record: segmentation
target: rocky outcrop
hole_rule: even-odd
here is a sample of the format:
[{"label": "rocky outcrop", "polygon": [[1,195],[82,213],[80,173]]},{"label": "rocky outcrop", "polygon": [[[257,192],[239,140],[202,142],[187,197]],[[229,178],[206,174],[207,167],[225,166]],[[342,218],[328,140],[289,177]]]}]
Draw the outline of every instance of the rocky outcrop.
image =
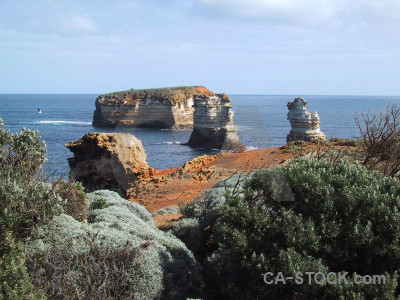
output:
[{"label": "rocky outcrop", "polygon": [[159,128],[172,129],[193,128],[194,96],[211,96],[215,94],[206,88],[201,86],[193,86],[191,87],[181,87],[150,89],[135,90],[133,89],[125,91],[100,95],[96,100],[96,107],[93,118],[93,126],[98,127],[136,127]]},{"label": "rocky outcrop", "polygon": [[194,122],[193,131],[188,142],[188,145],[193,147],[212,148],[229,150],[237,148],[239,144],[239,139],[237,135],[237,128],[233,123],[233,116],[232,105],[229,97],[225,94],[216,94],[211,96],[205,95],[194,95],[194,107],[195,111],[193,116]]},{"label": "rocky outcrop", "polygon": [[307,112],[306,108],[308,104],[303,98],[298,97],[292,102],[288,102],[287,106],[289,110],[287,118],[290,122],[292,127],[290,132],[287,136],[287,142],[299,140],[306,141],[315,141],[320,139],[325,140],[326,138],[324,133],[320,129],[320,119],[317,112],[311,113]]},{"label": "rocky outcrop", "polygon": [[140,140],[130,134],[124,133],[87,133],[81,139],[65,144],[70,151],[74,153],[74,157],[68,159],[71,170],[70,177],[74,180],[81,181],[87,192],[103,189],[108,189],[119,192],[121,195],[125,195],[126,191],[136,183],[141,176],[148,176],[153,170],[147,164],[145,151]]}]

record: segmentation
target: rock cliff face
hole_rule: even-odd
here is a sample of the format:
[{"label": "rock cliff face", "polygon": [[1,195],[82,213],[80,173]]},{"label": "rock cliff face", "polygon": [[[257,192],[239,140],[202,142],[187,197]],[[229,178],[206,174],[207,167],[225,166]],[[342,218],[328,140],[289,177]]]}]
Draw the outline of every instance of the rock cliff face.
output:
[{"label": "rock cliff face", "polygon": [[215,94],[206,88],[201,86],[194,86],[192,87],[182,87],[136,90],[132,89],[127,91],[106,94],[99,96],[96,100],[96,107],[93,118],[93,126],[98,127],[114,127],[118,126],[125,127],[137,127],[160,128],[172,129],[193,128],[194,97],[199,95],[206,96],[211,96]]},{"label": "rock cliff face", "polygon": [[153,170],[147,164],[145,151],[140,140],[130,134],[124,133],[87,133],[81,139],[65,144],[70,151],[74,153],[74,157],[69,159],[69,164],[71,169],[70,178],[82,182],[86,190],[89,192],[101,189],[108,189],[116,191],[124,196],[127,190],[142,176],[148,176]]},{"label": "rock cliff face", "polygon": [[193,116],[194,122],[193,130],[188,143],[189,146],[196,147],[224,149],[228,150],[235,149],[239,143],[239,139],[237,135],[237,128],[233,123],[233,116],[232,105],[229,97],[225,94],[216,94],[211,96],[203,95],[194,95],[194,107],[195,111]]},{"label": "rock cliff face", "polygon": [[287,136],[287,142],[298,140],[307,141],[315,141],[319,139],[325,140],[326,138],[324,133],[320,129],[320,119],[317,112],[311,113],[307,112],[306,108],[308,104],[303,98],[298,97],[292,102],[288,102],[287,106],[289,110],[287,118],[290,122],[292,127],[290,132]]}]

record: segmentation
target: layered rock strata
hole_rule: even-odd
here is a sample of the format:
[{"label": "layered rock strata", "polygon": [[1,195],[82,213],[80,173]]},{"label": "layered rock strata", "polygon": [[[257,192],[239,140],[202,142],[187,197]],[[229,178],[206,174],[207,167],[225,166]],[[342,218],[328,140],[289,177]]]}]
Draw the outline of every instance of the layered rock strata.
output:
[{"label": "layered rock strata", "polygon": [[93,126],[98,127],[138,127],[157,128],[174,129],[193,128],[194,96],[213,96],[214,94],[206,88],[201,86],[193,86],[191,87],[181,87],[150,89],[135,90],[133,89],[125,91],[100,95],[96,100],[96,107],[93,118]]},{"label": "layered rock strata", "polygon": [[193,116],[194,122],[193,131],[188,142],[188,145],[193,147],[212,148],[229,150],[237,148],[239,144],[239,139],[237,135],[237,128],[233,123],[233,116],[232,105],[229,97],[225,94],[216,94],[211,96],[201,95],[195,95],[194,100],[194,107],[195,111]]},{"label": "layered rock strata", "polygon": [[308,141],[325,140],[326,138],[325,134],[320,130],[320,119],[317,112],[310,113],[306,109],[308,103],[302,98],[298,97],[292,102],[288,102],[287,106],[289,110],[287,118],[290,122],[291,126],[291,130],[287,137],[287,142],[295,141],[297,140]]},{"label": "layered rock strata", "polygon": [[149,176],[154,170],[148,166],[146,159],[146,154],[141,142],[135,136],[125,133],[87,133],[80,139],[71,142],[65,145],[75,156],[68,159],[71,170],[70,175],[71,179],[79,181],[84,185],[85,189],[89,192],[101,189],[107,189],[115,191],[125,196],[127,190],[133,187],[141,176]]}]

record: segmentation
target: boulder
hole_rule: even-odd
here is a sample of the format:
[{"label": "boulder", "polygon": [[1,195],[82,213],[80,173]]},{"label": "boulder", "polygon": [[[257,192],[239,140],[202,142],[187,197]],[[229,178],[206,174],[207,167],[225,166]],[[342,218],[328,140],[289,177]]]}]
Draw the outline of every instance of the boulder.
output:
[{"label": "boulder", "polygon": [[302,98],[298,97],[292,102],[288,102],[287,106],[289,110],[287,118],[290,122],[291,126],[291,130],[287,137],[287,142],[299,140],[304,141],[310,141],[325,140],[326,138],[325,134],[320,130],[320,119],[317,112],[310,113],[306,109],[308,103]]},{"label": "boulder", "polygon": [[133,135],[126,133],[87,133],[80,139],[71,142],[65,145],[75,156],[68,159],[71,170],[70,175],[71,179],[80,181],[88,192],[100,189],[110,189],[124,195],[129,188],[142,176],[146,176],[153,171],[148,165],[146,161],[146,154],[141,142]]}]

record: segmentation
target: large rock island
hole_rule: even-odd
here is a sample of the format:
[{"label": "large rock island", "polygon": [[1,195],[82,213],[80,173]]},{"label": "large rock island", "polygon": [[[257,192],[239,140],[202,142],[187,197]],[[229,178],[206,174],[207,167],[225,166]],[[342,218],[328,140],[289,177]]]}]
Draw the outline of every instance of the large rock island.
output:
[{"label": "large rock island", "polygon": [[215,94],[203,86],[192,86],[190,87],[180,87],[130,90],[100,95],[96,100],[96,107],[93,118],[93,126],[98,127],[138,127],[151,128],[172,129],[193,128],[194,96],[214,96]]}]

